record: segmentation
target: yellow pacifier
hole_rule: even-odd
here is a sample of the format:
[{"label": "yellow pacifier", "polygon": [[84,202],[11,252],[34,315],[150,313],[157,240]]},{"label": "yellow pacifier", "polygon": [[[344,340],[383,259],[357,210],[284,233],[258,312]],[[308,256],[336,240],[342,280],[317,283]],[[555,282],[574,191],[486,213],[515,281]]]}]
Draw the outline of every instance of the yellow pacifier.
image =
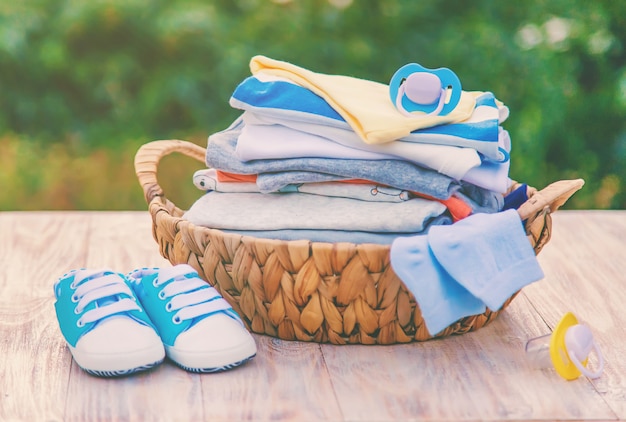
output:
[{"label": "yellow pacifier", "polygon": [[[526,344],[525,351],[530,360],[538,367],[542,368],[553,367],[560,376],[567,380],[574,380],[582,374],[589,378],[594,379],[601,376],[604,366],[604,359],[590,329],[587,325],[579,323],[577,318],[569,311],[562,318],[552,333],[529,340]],[[597,367],[595,371],[588,369],[588,358],[593,349],[597,357]]]}]

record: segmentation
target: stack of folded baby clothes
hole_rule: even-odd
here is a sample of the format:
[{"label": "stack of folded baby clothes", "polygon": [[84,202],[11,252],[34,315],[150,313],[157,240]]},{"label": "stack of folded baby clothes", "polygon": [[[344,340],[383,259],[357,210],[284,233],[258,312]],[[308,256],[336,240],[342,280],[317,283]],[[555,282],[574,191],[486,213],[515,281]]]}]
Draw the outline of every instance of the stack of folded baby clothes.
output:
[{"label": "stack of folded baby clothes", "polygon": [[195,185],[206,192],[182,217],[195,224],[233,233],[271,239],[390,244],[398,237],[427,233],[430,227],[451,224],[476,213],[496,213],[505,207],[504,193],[510,188],[509,169],[510,137],[500,124],[508,117],[508,109],[489,92],[462,92],[455,108],[445,115],[407,116],[399,112],[390,97],[388,85],[347,76],[321,74],[284,62],[257,55],[250,62],[252,75],[241,82],[230,99],[230,105],[243,112],[230,127],[209,137],[206,155],[207,168],[194,174]]}]

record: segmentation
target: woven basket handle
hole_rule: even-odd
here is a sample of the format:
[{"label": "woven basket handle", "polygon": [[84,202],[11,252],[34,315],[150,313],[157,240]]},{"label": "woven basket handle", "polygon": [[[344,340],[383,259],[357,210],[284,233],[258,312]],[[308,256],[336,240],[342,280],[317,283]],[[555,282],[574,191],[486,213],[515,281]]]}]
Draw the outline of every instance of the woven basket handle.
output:
[{"label": "woven basket handle", "polygon": [[149,205],[155,197],[165,198],[163,190],[158,184],[157,175],[158,164],[162,158],[174,152],[178,152],[204,163],[205,153],[205,148],[190,142],[178,140],[162,140],[155,141],[142,145],[136,153],[134,163],[136,174],[143,189],[145,199]]},{"label": "woven basket handle", "polygon": [[549,212],[553,213],[560,207],[577,191],[584,185],[584,179],[576,179],[572,180],[563,180],[552,183],[543,189],[534,193],[518,210],[522,220],[526,220],[540,213],[547,207]]},{"label": "woven basket handle", "polygon": [[537,254],[550,239],[551,235],[551,214],[561,206],[578,190],[585,184],[582,179],[556,181],[539,191],[529,188],[529,199],[517,209],[521,219],[525,221],[525,226],[527,237]]}]

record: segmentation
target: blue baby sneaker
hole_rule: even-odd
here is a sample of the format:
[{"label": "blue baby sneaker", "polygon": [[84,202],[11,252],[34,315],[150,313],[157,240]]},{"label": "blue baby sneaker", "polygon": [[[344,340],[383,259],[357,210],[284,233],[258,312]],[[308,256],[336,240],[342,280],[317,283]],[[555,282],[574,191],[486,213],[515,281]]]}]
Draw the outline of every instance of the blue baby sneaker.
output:
[{"label": "blue baby sneaker", "polygon": [[167,356],[180,367],[191,372],[216,372],[225,370],[241,365],[256,355],[256,345],[253,338],[245,328],[240,318],[225,299],[211,286],[199,277],[198,273],[189,265],[183,264],[161,269],[141,269],[131,272],[128,276],[132,287],[147,313],[155,324],[163,342]]},{"label": "blue baby sneaker", "polygon": [[71,270],[53,285],[56,299],[55,308],[61,331],[77,364],[87,372],[93,375],[107,377],[120,376],[148,369],[162,362],[165,356],[163,345],[151,321],[140,305],[126,278],[121,274],[107,270]]}]

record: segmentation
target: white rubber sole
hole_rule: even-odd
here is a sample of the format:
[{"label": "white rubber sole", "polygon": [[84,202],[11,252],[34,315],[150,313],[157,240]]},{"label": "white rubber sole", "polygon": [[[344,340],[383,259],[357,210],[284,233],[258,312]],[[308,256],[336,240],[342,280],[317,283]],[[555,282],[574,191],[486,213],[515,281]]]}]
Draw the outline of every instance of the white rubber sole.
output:
[{"label": "white rubber sole", "polygon": [[207,373],[224,371],[239,366],[252,359],[256,354],[257,349],[254,341],[231,348],[208,352],[196,352],[182,351],[170,346],[165,346],[166,353],[169,359],[182,368],[190,372]]},{"label": "white rubber sole", "polygon": [[116,354],[109,354],[88,353],[68,345],[74,359],[81,368],[92,375],[108,377],[122,376],[150,369],[161,363],[165,357],[164,349],[162,343],[148,347],[144,349]]}]

